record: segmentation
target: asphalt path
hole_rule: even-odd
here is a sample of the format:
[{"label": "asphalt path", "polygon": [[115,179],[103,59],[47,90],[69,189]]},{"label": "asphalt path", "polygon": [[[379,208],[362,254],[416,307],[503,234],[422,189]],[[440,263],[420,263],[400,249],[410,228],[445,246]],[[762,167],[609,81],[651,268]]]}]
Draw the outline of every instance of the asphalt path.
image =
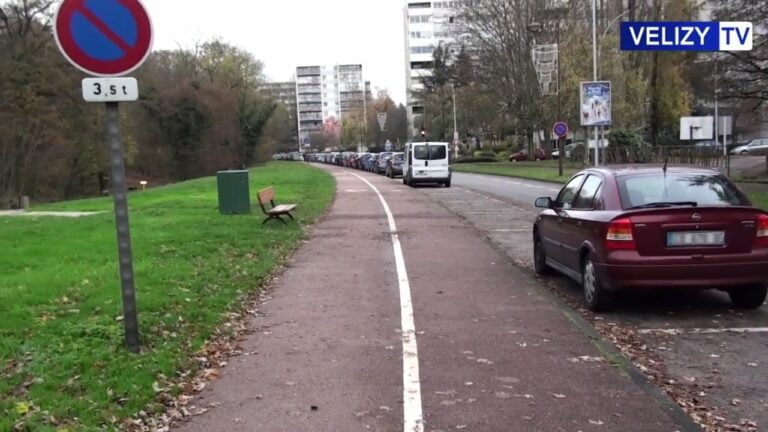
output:
[{"label": "asphalt path", "polygon": [[633,378],[606,356],[606,350],[538,282],[483,236],[468,220],[444,207],[427,189],[412,189],[385,177],[326,166],[337,180],[337,195],[331,210],[315,227],[282,276],[270,287],[270,295],[251,324],[254,331],[242,342],[244,354],[231,360],[218,381],[210,383],[194,404],[211,409],[178,428],[183,431],[455,431],[696,431],[670,402]]}]

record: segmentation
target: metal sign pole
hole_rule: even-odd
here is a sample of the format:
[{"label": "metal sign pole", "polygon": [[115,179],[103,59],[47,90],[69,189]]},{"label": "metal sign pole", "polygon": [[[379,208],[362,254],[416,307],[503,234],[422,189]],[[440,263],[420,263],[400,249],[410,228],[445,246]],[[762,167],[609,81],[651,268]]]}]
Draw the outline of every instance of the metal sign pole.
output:
[{"label": "metal sign pole", "polygon": [[129,221],[124,159],[119,122],[119,102],[106,102],[106,109],[105,126],[112,176],[112,188],[116,221],[120,279],[122,296],[125,334],[125,341],[128,349],[137,354],[140,348],[138,323],[135,294],[133,264]]}]

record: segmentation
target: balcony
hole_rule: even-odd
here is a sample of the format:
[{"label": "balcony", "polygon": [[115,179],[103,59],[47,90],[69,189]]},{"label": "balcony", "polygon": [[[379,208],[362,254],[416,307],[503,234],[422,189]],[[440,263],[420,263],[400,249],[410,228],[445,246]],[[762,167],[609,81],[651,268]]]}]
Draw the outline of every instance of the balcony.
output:
[{"label": "balcony", "polygon": [[318,103],[303,103],[299,105],[299,111],[303,113],[306,112],[322,112],[322,105]]},{"label": "balcony", "polygon": [[319,85],[307,84],[300,84],[298,87],[298,94],[317,93],[321,93],[321,86]]},{"label": "balcony", "polygon": [[298,77],[299,76],[310,76],[314,75],[318,76],[321,75],[321,67],[319,66],[307,66],[305,67],[297,67],[296,72]]},{"label": "balcony", "polygon": [[362,71],[362,65],[338,65],[337,69],[339,73],[352,72],[357,72],[361,73]]},{"label": "balcony", "polygon": [[322,113],[320,112],[303,112],[299,114],[299,118],[301,122],[312,121],[321,121],[322,119]]},{"label": "balcony", "polygon": [[297,78],[297,83],[298,85],[311,84],[321,84],[321,78],[318,76],[303,76],[299,78]]},{"label": "balcony", "polygon": [[321,94],[317,93],[318,94],[302,94],[298,95],[298,102],[303,103],[322,103],[322,99]]}]

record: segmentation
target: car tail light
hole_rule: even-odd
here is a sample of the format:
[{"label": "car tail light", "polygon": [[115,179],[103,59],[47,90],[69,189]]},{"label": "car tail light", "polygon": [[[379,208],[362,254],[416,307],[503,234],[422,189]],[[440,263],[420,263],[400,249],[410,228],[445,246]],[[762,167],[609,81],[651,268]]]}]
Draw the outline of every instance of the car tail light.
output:
[{"label": "car tail light", "polygon": [[628,218],[621,218],[610,222],[607,232],[605,245],[607,250],[636,250],[636,244],[633,235],[633,226],[632,221]]},{"label": "car tail light", "polygon": [[768,214],[762,213],[758,215],[757,226],[757,231],[755,241],[755,246],[762,247],[768,247]]}]

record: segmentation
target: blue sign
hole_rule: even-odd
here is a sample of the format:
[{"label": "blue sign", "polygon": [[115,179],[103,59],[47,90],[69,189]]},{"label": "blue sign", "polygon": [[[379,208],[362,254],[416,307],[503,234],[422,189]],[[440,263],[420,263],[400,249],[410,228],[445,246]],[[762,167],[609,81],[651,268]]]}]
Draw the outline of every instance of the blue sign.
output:
[{"label": "blue sign", "polygon": [[89,74],[100,76],[117,76],[126,74],[138,68],[146,59],[151,51],[152,39],[152,25],[147,11],[139,0],[64,0],[57,10],[54,28],[55,39],[65,57],[74,65]]},{"label": "blue sign", "polygon": [[753,24],[749,22],[623,22],[621,26],[621,50],[632,51],[751,51],[753,46]]},{"label": "blue sign", "polygon": [[566,137],[569,131],[569,129],[567,124],[563,122],[559,122],[554,125],[553,129],[554,135],[558,137],[558,138],[562,138]]}]

